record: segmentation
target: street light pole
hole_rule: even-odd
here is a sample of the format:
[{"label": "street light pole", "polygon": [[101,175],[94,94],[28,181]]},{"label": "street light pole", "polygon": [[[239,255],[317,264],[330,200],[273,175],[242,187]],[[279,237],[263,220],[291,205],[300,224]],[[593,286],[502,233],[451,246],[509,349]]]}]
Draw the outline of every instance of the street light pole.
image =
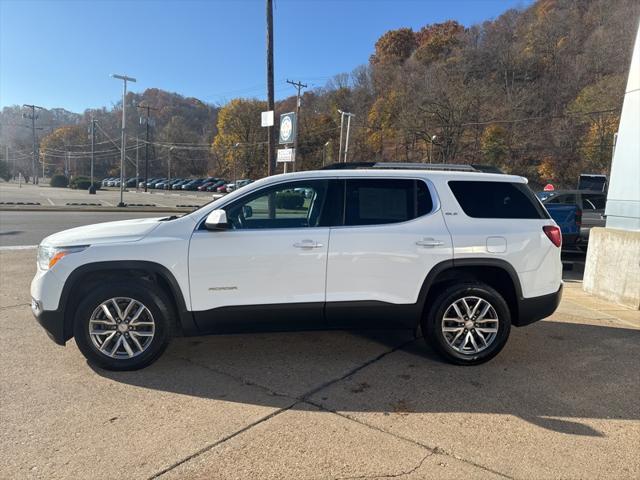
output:
[{"label": "street light pole", "polygon": [[237,187],[237,160],[238,150],[236,150],[240,147],[240,143],[236,143],[234,146],[233,167],[233,171],[234,183]]},{"label": "street light pole", "polygon": [[345,145],[344,163],[347,163],[348,153],[349,143],[349,139],[350,127],[351,117],[355,115],[352,115],[354,114],[348,113],[347,127]]},{"label": "street light pole", "polygon": [[343,142],[343,134],[344,112],[340,110],[337,111],[341,114],[340,130],[339,151],[338,163],[342,162]]},{"label": "street light pole", "polygon": [[[338,163],[343,161],[346,163],[348,154],[349,136],[351,117],[355,117],[355,114],[347,112],[341,110],[337,110],[341,115],[340,140],[340,150],[339,154]],[[344,116],[347,116],[347,125],[345,145],[344,154],[344,160],[342,158],[342,151],[343,153],[342,144],[343,130]]]},{"label": "street light pole", "polygon": [[172,181],[171,180],[171,168],[172,152],[174,149],[174,147],[170,147],[169,149],[168,160],[168,182]]},{"label": "street light pole", "polygon": [[123,82],[122,111],[121,147],[120,168],[120,201],[117,207],[124,207],[126,206],[123,200],[124,182],[125,184],[124,175],[125,149],[126,143],[126,103],[127,81],[136,82],[136,78],[129,77],[124,75],[112,74],[111,77],[124,81]]},{"label": "street light pole", "polygon": [[322,158],[322,166],[324,167],[326,163],[326,148],[330,145],[331,141],[330,140],[326,142],[323,147]]},{"label": "street light pole", "polygon": [[432,161],[433,155],[433,145],[438,136],[434,135],[431,138],[430,147],[429,164],[433,163],[433,159]]}]

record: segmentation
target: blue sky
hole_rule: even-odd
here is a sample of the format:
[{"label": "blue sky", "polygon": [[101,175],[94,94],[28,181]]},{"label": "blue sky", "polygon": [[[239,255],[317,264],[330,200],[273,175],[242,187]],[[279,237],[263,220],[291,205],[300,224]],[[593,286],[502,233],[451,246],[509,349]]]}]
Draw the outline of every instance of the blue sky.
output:
[{"label": "blue sky", "polygon": [[[156,87],[217,104],[238,96],[265,98],[265,0],[228,1],[152,0],[124,1],[62,1],[0,0],[0,106],[28,103],[80,112],[85,109],[113,105],[121,94],[121,83],[108,77],[110,73],[124,73],[139,80],[131,86],[134,92]],[[343,0],[274,0],[276,98],[294,94],[294,88],[284,82],[286,78],[303,81],[312,87],[321,86],[332,76],[367,62],[376,41],[386,30],[402,27],[419,28],[426,24],[454,19],[467,26],[498,16],[510,7],[527,7],[532,0]]]}]

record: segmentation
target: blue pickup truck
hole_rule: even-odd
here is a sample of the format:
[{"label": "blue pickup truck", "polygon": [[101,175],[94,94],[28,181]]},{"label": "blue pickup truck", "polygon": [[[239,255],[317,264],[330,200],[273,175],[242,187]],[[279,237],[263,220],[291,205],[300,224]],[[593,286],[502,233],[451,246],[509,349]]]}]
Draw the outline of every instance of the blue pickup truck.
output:
[{"label": "blue pickup truck", "polygon": [[561,230],[563,247],[574,247],[579,242],[582,224],[582,211],[577,204],[551,203],[548,200],[553,196],[553,192],[539,192],[537,195],[552,218],[558,225]]}]

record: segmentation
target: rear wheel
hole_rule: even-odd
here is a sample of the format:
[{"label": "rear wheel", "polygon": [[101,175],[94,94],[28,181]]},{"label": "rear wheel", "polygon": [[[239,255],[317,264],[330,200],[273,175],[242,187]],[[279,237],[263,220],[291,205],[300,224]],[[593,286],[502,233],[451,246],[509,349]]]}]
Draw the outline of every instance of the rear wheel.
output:
[{"label": "rear wheel", "polygon": [[472,365],[486,362],[499,353],[505,345],[509,335],[511,325],[509,309],[504,299],[497,291],[485,284],[476,283],[451,286],[437,295],[422,322],[422,326],[425,338],[444,358],[453,363],[463,365]]},{"label": "rear wheel", "polygon": [[151,283],[143,282],[125,282],[101,287],[89,293],[79,306],[76,312],[74,327],[74,336],[79,349],[91,364],[110,370],[133,370],[142,368],[154,362],[162,353],[169,342],[171,334],[170,321],[173,310],[170,302],[164,292]]}]

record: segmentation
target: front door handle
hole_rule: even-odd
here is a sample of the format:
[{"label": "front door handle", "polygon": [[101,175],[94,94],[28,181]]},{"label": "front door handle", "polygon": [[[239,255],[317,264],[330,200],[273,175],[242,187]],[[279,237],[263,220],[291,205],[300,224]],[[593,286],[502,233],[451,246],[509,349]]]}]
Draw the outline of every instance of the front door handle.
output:
[{"label": "front door handle", "polygon": [[416,244],[417,246],[428,247],[434,247],[443,246],[444,242],[443,241],[439,241],[433,238],[424,238],[424,239],[417,241]]},{"label": "front door handle", "polygon": [[323,247],[323,244],[316,242],[312,240],[302,240],[304,241],[294,243],[293,245],[295,248],[310,249]]}]

